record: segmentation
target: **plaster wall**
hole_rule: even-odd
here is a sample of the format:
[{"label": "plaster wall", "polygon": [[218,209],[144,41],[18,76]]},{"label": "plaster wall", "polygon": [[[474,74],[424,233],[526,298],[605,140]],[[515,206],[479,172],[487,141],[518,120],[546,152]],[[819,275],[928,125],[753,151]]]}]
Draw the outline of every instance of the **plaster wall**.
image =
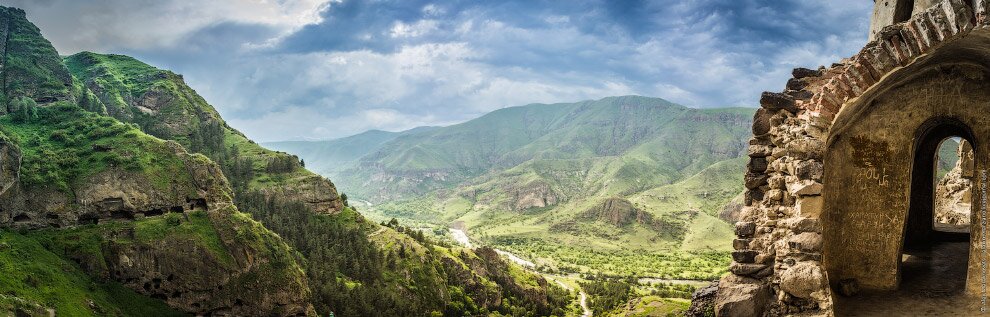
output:
[{"label": "plaster wall", "polygon": [[[990,128],[990,88],[984,68],[970,64],[942,65],[911,73],[913,77],[873,98],[863,100],[858,116],[838,134],[832,135],[826,152],[824,186],[825,210],[823,219],[824,263],[832,284],[845,279],[854,279],[865,289],[893,290],[897,288],[900,277],[898,273],[912,194],[930,198],[932,193],[912,193],[912,175],[920,133],[933,120],[953,120],[971,129],[976,147],[976,169],[985,168],[986,152],[980,145],[987,144]],[[977,244],[972,244],[970,255],[970,276],[980,276],[971,271],[979,268]],[[972,239],[979,242],[979,231],[974,227]],[[980,193],[977,189],[973,198],[978,202]]]}]

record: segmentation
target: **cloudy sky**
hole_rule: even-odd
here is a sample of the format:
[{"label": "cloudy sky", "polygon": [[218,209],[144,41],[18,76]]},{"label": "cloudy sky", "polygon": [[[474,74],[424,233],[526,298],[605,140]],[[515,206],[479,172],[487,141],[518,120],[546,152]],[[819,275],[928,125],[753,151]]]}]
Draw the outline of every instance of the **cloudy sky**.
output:
[{"label": "cloudy sky", "polygon": [[397,131],[424,125],[445,125],[461,122],[499,108],[534,103],[568,102],[631,94],[659,97],[693,107],[755,106],[762,90],[781,90],[792,68],[801,66],[813,68],[851,55],[865,43],[872,0],[727,0],[589,1],[249,0],[0,0],[0,4],[21,7],[64,56],[84,50],[132,55],[151,64],[183,74],[188,83],[214,105],[231,124],[258,141],[337,138],[371,129]]}]

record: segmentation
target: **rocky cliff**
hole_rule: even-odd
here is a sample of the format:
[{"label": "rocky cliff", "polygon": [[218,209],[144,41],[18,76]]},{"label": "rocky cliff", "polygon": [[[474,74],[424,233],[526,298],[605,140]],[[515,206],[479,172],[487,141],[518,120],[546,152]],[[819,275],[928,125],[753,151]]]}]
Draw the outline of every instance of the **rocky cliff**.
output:
[{"label": "rocky cliff", "polygon": [[963,230],[969,226],[972,202],[972,195],[971,190],[974,171],[973,150],[969,143],[964,140],[959,145],[957,152],[960,158],[949,172],[937,182],[935,197],[935,223],[944,224]]},{"label": "rocky cliff", "polygon": [[[233,207],[230,187],[217,165],[202,155],[188,153],[177,143],[155,139],[125,124],[64,104],[41,109],[35,122],[15,122],[8,116],[0,118],[2,136],[0,168],[4,189],[0,197],[0,227],[33,229],[62,228],[56,231],[45,229],[53,237],[50,247],[74,260],[90,275],[119,282],[139,293],[159,299],[180,310],[200,314],[228,314],[301,315],[310,311],[306,281],[288,247],[276,236]],[[101,136],[70,141],[50,141],[60,131],[76,131],[80,134]],[[59,169],[39,177],[39,167]]]},{"label": "rocky cliff", "polygon": [[[233,206],[232,189],[220,166],[203,155],[190,153],[178,142],[164,141],[144,133],[136,125],[125,123],[92,110],[92,91],[77,85],[55,51],[19,9],[0,7],[0,29],[3,55],[0,76],[3,81],[3,103],[9,107],[17,104],[17,112],[0,117],[0,237],[9,239],[7,229],[17,228],[25,236],[10,241],[32,239],[56,256],[71,259],[74,265],[64,264],[60,272],[71,272],[77,267],[99,281],[121,285],[133,292],[163,301],[175,309],[198,315],[248,315],[289,316],[313,314],[307,282],[294,254],[282,240]],[[0,314],[7,312],[31,315],[30,311],[71,315],[111,315],[117,309],[92,300],[87,305],[71,305],[63,302],[76,294],[59,293],[63,288],[43,286],[52,281],[28,274],[24,284],[0,283]],[[0,256],[6,259],[24,257],[22,249],[0,246]],[[38,303],[39,310],[10,310],[9,302]],[[328,200],[336,197],[331,184],[317,189],[327,191]],[[138,100],[151,108],[153,97]]]},{"label": "rocky cliff", "polygon": [[[159,138],[176,141],[191,151],[204,154],[220,164],[236,187],[262,191],[268,194],[306,203],[317,212],[338,213],[343,207],[335,186],[327,179],[310,172],[301,166],[297,157],[285,153],[272,151],[261,147],[227,124],[210,104],[186,84],[182,76],[169,71],[156,68],[128,56],[83,52],[64,58],[69,71],[79,80],[83,97],[79,98],[82,107],[94,112],[106,114],[122,121],[135,123],[144,131]],[[290,162],[282,168],[271,168],[273,162]],[[248,170],[243,172],[235,167],[246,165]]]},{"label": "rocky cliff", "polygon": [[[40,103],[45,104],[57,101],[75,101],[71,90],[73,83],[72,77],[69,73],[55,50],[49,42],[41,36],[40,31],[35,25],[28,21],[23,10],[15,8],[0,7],[0,53],[2,57],[0,62],[0,102],[7,106],[9,100],[22,96],[30,96]],[[5,107],[0,107],[0,114],[6,114],[9,110]]]}]

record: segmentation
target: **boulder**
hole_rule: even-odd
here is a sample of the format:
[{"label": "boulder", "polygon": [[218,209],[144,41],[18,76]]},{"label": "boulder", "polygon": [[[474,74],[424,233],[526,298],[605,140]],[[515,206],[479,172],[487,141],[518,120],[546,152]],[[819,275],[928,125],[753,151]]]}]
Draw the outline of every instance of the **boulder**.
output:
[{"label": "boulder", "polygon": [[786,94],[770,92],[764,92],[761,97],[760,102],[761,106],[765,109],[772,111],[785,110],[794,114],[798,109],[794,99]]},{"label": "boulder", "polygon": [[820,266],[816,263],[812,261],[806,261],[795,264],[780,275],[780,286],[782,290],[795,297],[807,299],[811,298],[813,293],[818,292],[826,288],[824,275]]},{"label": "boulder", "polygon": [[692,296],[691,305],[688,311],[685,315],[689,317],[708,317],[713,315],[715,310],[715,302],[718,291],[718,282],[712,282],[711,284],[703,288],[701,288],[695,291]]},{"label": "boulder", "polygon": [[762,316],[772,299],[770,287],[759,280],[732,275],[730,274],[722,278],[719,283],[715,303],[715,315],[722,317],[745,316]]},{"label": "boulder", "polygon": [[788,241],[788,245],[793,249],[797,249],[803,252],[820,252],[822,248],[822,235],[818,233],[810,232],[805,232],[800,234],[792,236]]}]

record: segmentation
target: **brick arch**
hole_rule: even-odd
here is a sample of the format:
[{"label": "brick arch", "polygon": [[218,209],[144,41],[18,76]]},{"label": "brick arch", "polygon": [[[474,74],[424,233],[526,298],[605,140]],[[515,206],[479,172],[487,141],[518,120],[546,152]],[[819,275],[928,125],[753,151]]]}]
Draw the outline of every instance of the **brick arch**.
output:
[{"label": "brick arch", "polygon": [[[812,311],[832,312],[833,291],[842,287],[822,265],[824,244],[822,214],[825,207],[825,157],[833,138],[857,122],[870,107],[873,99],[912,79],[917,73],[973,63],[971,45],[982,45],[983,51],[990,47],[990,20],[985,12],[990,0],[977,0],[970,3],[963,0],[942,0],[925,10],[914,12],[910,20],[885,27],[857,54],[827,68],[811,69],[796,68],[783,93],[766,92],[760,97],[761,108],[755,113],[745,182],[746,192],[742,220],[737,225],[730,274],[721,280],[716,310],[724,314],[737,307],[749,307],[739,303],[756,303],[753,314],[769,311],[778,314]],[[990,61],[990,54],[975,59]],[[971,71],[971,67],[958,67],[958,71]],[[746,296],[728,296],[741,293]]]}]

